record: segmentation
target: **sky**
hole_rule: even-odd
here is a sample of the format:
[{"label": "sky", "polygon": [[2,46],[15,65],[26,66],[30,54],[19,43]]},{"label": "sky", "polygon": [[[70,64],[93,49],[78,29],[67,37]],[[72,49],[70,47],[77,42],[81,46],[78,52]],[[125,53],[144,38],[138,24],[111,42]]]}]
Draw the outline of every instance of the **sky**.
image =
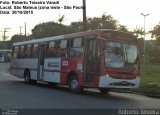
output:
[{"label": "sky", "polygon": [[[106,13],[106,15],[110,15],[115,19],[122,25],[123,25],[127,26],[130,31],[137,27],[144,27],[144,16],[141,15],[141,13],[148,14],[150,15],[145,18],[146,31],[151,30],[156,25],[160,22],[159,8],[160,0],[86,0],[86,13],[87,17],[98,17],[102,16],[102,14]],[[10,13],[11,14],[0,14],[0,38],[2,38],[3,34],[4,28],[11,28],[6,31],[6,36],[9,36],[8,40],[15,34],[19,34],[20,32],[20,27],[22,27],[21,30],[22,34],[24,34],[24,24],[26,21],[27,29],[27,34],[31,34],[31,31],[37,24],[45,22],[52,21],[58,22],[59,15],[60,16],[65,15],[65,18],[63,24],[68,25],[72,22],[81,20],[82,22],[82,9],[73,9],[73,8],[73,6],[82,6],[82,0],[15,0],[19,2],[22,1],[28,1],[28,5],[27,3],[26,6],[38,6],[36,7],[43,6],[49,6],[46,4],[42,5],[42,4],[37,5],[33,4],[30,4],[29,1],[59,1],[59,4],[52,6],[58,6],[63,7],[63,8],[59,9],[46,9],[48,10],[42,9],[30,9],[28,10],[33,11],[33,14],[12,14],[12,11],[15,11],[14,6],[25,6],[22,4],[12,4],[12,0],[4,0],[10,2],[9,4],[5,4],[1,3],[0,5],[3,6],[12,6],[12,9],[9,9]],[[65,9],[64,10],[64,6],[71,6],[72,8],[72,9]],[[0,9],[0,11],[7,11],[4,9]],[[150,39],[149,35],[148,37],[147,35],[146,39]],[[20,11],[24,11],[24,9],[19,9]]]}]

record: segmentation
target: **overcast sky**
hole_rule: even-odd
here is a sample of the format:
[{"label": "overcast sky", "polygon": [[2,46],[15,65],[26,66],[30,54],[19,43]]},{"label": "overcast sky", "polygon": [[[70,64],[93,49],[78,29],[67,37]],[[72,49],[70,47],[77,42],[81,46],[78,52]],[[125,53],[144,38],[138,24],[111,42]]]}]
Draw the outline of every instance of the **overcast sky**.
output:
[{"label": "overcast sky", "polygon": [[[144,17],[140,14],[142,13],[146,14],[150,14],[150,15],[146,17],[146,30],[152,29],[152,28],[160,22],[160,18],[159,11],[160,0],[86,0],[87,12],[87,17],[99,17],[104,13],[106,13],[106,15],[110,15],[120,22],[120,24],[127,26],[129,30],[133,31],[133,28],[139,27],[143,27],[144,23]],[[46,10],[33,10],[33,14],[0,14],[0,32],[0,36],[3,36],[3,32],[4,28],[12,28],[6,34],[11,37],[12,35],[21,33],[20,32],[20,26],[22,26],[22,34],[24,34],[24,22],[26,22],[27,26],[27,33],[31,33],[31,29],[33,29],[35,25],[45,22],[50,21],[57,21],[59,17],[59,13],[61,15],[65,14],[65,18],[63,24],[68,24],[69,26],[70,22],[82,20],[82,9],[64,9],[60,8],[62,9]],[[72,5],[78,6],[82,6],[82,0],[58,0],[59,2],[58,6],[62,7],[67,6],[74,6]],[[12,5],[12,9],[8,11],[12,13],[13,7],[17,5],[10,4],[12,0],[5,0],[10,2],[9,6],[10,5]],[[47,1],[45,0],[34,0],[37,1]],[[36,5],[38,6],[47,6],[45,5]],[[34,5],[33,5],[27,4],[30,6],[36,6]],[[5,6],[5,3],[0,5]],[[53,0],[47,0],[50,1],[55,1]],[[25,0],[26,1],[31,1],[29,0]],[[23,1],[23,0],[19,0],[19,1]],[[22,6],[24,5],[20,5],[18,6]]]}]

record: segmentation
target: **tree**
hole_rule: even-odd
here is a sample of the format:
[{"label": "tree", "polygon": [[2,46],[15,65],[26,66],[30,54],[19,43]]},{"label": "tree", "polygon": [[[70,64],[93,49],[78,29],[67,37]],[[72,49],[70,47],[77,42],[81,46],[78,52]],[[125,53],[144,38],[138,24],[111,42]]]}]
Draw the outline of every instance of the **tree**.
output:
[{"label": "tree", "polygon": [[78,32],[82,31],[83,27],[83,22],[81,21],[77,21],[79,22],[71,22],[70,27],[71,31],[74,32]]},{"label": "tree", "polygon": [[152,36],[153,39],[153,37],[156,38],[156,42],[155,45],[152,50],[150,55],[152,55],[152,60],[151,61],[156,63],[160,63],[160,52],[159,54],[160,50],[160,22],[153,28],[154,29],[150,31],[150,32]]},{"label": "tree", "polygon": [[140,28],[136,27],[133,31],[138,38],[142,38],[143,34],[144,36],[144,32],[143,28]]},{"label": "tree", "polygon": [[128,32],[128,31],[127,27],[123,25],[119,25],[118,29],[119,31]]},{"label": "tree", "polygon": [[152,30],[149,32],[153,35],[151,36],[156,38],[160,36],[160,23],[159,21],[158,25],[155,26],[153,30]]},{"label": "tree", "polygon": [[109,15],[104,14],[100,17],[87,18],[87,25],[89,30],[100,29],[117,29],[118,25],[118,21],[116,20],[110,15]]},{"label": "tree", "polygon": [[11,48],[13,43],[18,42],[30,40],[32,39],[31,34],[30,36],[20,35],[17,34],[12,36],[10,41],[9,44],[10,47],[8,48]]},{"label": "tree", "polygon": [[[88,30],[103,29],[113,29],[123,31],[128,31],[127,27],[123,25],[120,25],[118,21],[114,19],[111,15],[106,15],[105,13],[100,17],[93,17],[87,18],[87,26]],[[72,22],[71,25],[70,25],[74,32],[75,29],[75,32],[80,31],[82,30],[83,26],[83,25],[82,21],[77,21],[79,22]]]},{"label": "tree", "polygon": [[[39,24],[34,27],[34,29],[32,29],[32,35],[34,38],[35,39],[47,37],[53,36],[57,36],[59,35],[71,33],[71,31],[70,27],[66,26],[62,24],[60,24],[53,22],[47,22],[45,23]],[[63,27],[63,31],[62,29]]]},{"label": "tree", "polygon": [[61,25],[64,20],[65,16],[65,15],[60,16],[60,15],[59,13],[59,17],[58,21]]},{"label": "tree", "polygon": [[114,19],[111,15],[106,15],[106,13],[104,13],[101,17],[100,21],[101,19],[102,29],[117,29],[119,25],[118,26],[118,21]]}]

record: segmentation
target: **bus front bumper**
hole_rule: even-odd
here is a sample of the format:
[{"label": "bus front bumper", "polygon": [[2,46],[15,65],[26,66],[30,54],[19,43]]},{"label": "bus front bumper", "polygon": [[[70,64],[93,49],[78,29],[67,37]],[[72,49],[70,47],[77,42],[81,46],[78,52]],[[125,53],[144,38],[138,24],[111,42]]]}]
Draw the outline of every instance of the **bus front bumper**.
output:
[{"label": "bus front bumper", "polygon": [[140,84],[140,77],[137,76],[135,79],[116,79],[111,77],[107,75],[103,75],[105,76],[100,76],[99,83],[99,87],[102,88],[138,88]]}]

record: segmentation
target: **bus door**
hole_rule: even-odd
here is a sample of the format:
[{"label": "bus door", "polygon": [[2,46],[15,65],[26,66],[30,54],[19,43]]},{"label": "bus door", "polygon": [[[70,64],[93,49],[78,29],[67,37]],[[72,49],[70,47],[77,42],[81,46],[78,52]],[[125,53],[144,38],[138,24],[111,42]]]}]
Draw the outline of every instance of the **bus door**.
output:
[{"label": "bus door", "polygon": [[46,45],[42,44],[44,45],[39,45],[38,55],[39,53],[38,58],[38,78],[37,76],[38,79],[36,80],[43,80],[43,75],[44,61],[45,55]]},{"label": "bus door", "polygon": [[96,38],[96,36],[89,36],[86,38],[85,57],[85,82],[87,86],[87,84],[89,85],[93,84],[94,77],[99,73],[99,60],[98,56],[99,50],[98,42]]}]

